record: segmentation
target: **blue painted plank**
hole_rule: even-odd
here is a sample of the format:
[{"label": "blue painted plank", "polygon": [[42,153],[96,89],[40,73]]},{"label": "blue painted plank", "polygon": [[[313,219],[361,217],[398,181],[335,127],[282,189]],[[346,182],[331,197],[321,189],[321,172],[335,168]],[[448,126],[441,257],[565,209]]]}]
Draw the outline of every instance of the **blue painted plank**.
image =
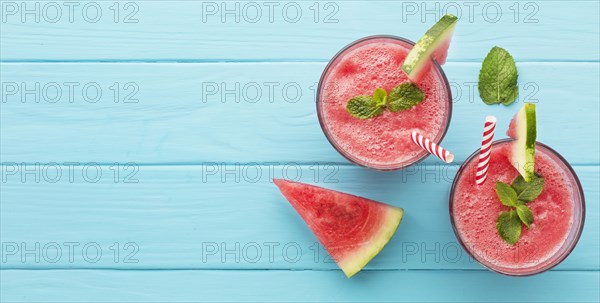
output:
[{"label": "blue painted plank", "polygon": [[75,271],[3,270],[0,274],[3,300],[10,302],[198,302],[279,302],[292,300],[306,302],[599,302],[599,273],[595,271],[581,272],[551,272],[529,278],[511,278],[488,272],[454,271],[373,271],[361,273],[349,280],[338,271],[121,271],[85,270]]},{"label": "blue painted plank", "polygon": [[[263,2],[243,1],[121,1],[101,1],[80,3],[70,12],[68,3],[49,1],[25,1],[30,6],[20,7],[21,1],[2,1],[3,15],[0,30],[1,59],[6,61],[23,60],[222,60],[327,60],[343,46],[360,37],[376,34],[393,34],[416,40],[442,15],[447,12],[459,15],[460,20],[449,55],[450,60],[469,61],[480,61],[491,47],[498,45],[505,47],[520,61],[590,60],[599,61],[599,3],[595,1],[569,1],[568,6],[559,1],[457,1],[450,2],[430,1],[288,1]],[[40,3],[36,13],[24,14],[25,9],[36,10],[35,3]]]},{"label": "blue painted plank", "polygon": [[[54,168],[48,168],[37,183],[31,172],[22,180],[23,174],[7,175],[1,191],[0,235],[5,245],[2,249],[2,268],[97,268],[144,269],[337,269],[313,235],[271,182],[271,178],[285,177],[378,200],[404,208],[405,216],[395,236],[382,252],[368,265],[367,269],[482,269],[460,247],[451,229],[448,211],[448,194],[457,167],[444,165],[416,166],[401,172],[380,173],[352,166],[297,166],[283,162],[279,165],[242,167],[228,166],[140,166],[138,172],[130,178],[131,169],[100,166],[102,174],[95,183],[96,169],[91,166],[86,169],[88,180],[82,178],[83,167],[74,167],[72,183],[64,166],[60,180],[53,184]],[[600,270],[599,166],[577,166],[576,170],[582,182],[587,201],[587,216],[583,235],[576,249],[557,269],[564,270]],[[115,170],[120,173],[115,182]]]},{"label": "blue painted plank", "polygon": [[[0,120],[2,162],[53,162],[77,161],[154,163],[251,162],[347,162],[327,142],[318,124],[315,107],[314,90],[325,63],[213,63],[191,64],[158,63],[150,64],[119,64],[115,63],[73,64],[3,63],[0,73],[3,87]],[[454,108],[452,122],[443,145],[454,153],[459,163],[479,147],[484,117],[492,113],[499,118],[496,138],[502,138],[510,119],[524,101],[538,102],[538,139],[560,151],[572,164],[600,164],[600,125],[598,119],[600,92],[597,84],[600,77],[599,63],[572,63],[518,63],[521,98],[511,106],[488,106],[479,100],[476,87],[480,63],[448,63],[445,69],[454,90]],[[426,163],[440,163],[436,159],[429,157]]]}]

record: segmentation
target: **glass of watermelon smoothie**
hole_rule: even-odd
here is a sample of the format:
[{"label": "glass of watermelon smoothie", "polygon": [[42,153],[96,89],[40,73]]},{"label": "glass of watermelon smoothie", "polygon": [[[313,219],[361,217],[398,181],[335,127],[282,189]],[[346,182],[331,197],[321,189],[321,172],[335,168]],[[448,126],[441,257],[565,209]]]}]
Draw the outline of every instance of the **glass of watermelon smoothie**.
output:
[{"label": "glass of watermelon smoothie", "polygon": [[440,65],[434,61],[415,84],[425,93],[425,100],[410,110],[395,112],[386,111],[381,115],[371,119],[361,120],[350,115],[345,108],[349,99],[358,95],[370,95],[377,88],[382,88],[388,91],[401,83],[409,81],[408,76],[401,68],[408,53],[414,45],[412,41],[395,36],[379,35],[362,38],[348,45],[332,58],[322,74],[317,91],[317,113],[321,127],[329,141],[338,152],[352,162],[358,165],[384,171],[401,169],[425,159],[429,154],[411,141],[410,137],[411,131],[417,131],[438,143],[442,140],[450,123],[452,108],[451,92],[449,83]]},{"label": "glass of watermelon smoothie", "polygon": [[584,225],[585,209],[584,195],[580,182],[573,169],[561,155],[546,145],[536,142],[535,153],[535,172],[544,178],[545,186],[537,199],[527,204],[533,213],[535,221],[529,228],[523,227],[521,237],[515,245],[509,245],[497,234],[496,223],[498,216],[506,207],[501,204],[495,192],[495,180],[509,183],[519,175],[509,160],[513,139],[504,139],[493,142],[487,180],[483,185],[476,185],[475,180],[479,150],[472,154],[459,169],[452,186],[449,201],[450,218],[455,233],[463,248],[478,262],[489,269],[509,276],[524,276],[537,274],[546,271],[562,262],[574,248],[580,237]]}]

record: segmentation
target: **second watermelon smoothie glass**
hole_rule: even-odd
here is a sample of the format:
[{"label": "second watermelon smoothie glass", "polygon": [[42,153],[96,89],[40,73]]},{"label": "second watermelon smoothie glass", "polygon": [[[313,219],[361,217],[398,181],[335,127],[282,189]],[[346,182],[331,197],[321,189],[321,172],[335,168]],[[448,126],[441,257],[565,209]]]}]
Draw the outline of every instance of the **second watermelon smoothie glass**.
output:
[{"label": "second watermelon smoothie glass", "polygon": [[442,68],[435,61],[422,79],[416,84],[425,94],[425,100],[413,108],[398,112],[385,111],[382,115],[371,119],[361,120],[350,115],[346,109],[346,104],[351,97],[359,95],[370,95],[377,88],[384,88],[387,92],[399,84],[410,81],[401,68],[408,53],[414,45],[412,41],[395,36],[379,35],[360,39],[343,48],[329,63],[322,74],[317,91],[317,111],[320,124],[328,140],[339,153],[352,162],[358,165],[384,171],[401,169],[425,159],[429,154],[410,140],[411,131],[417,131],[438,143],[442,140],[450,123],[452,108],[452,100],[450,86]]},{"label": "second watermelon smoothie glass", "polygon": [[583,228],[585,215],[585,204],[583,190],[577,175],[565,159],[549,147],[537,141],[535,148],[535,161],[536,173],[544,177],[545,183],[543,190],[537,199],[529,204],[535,220],[530,228],[523,227],[521,237],[515,245],[508,245],[498,234],[496,224],[497,217],[506,207],[499,201],[494,188],[496,180],[509,183],[519,174],[512,165],[509,156],[512,152],[512,139],[503,139],[493,142],[487,180],[483,185],[476,185],[475,180],[479,153],[479,149],[466,160],[457,173],[452,186],[449,201],[449,208],[452,227],[463,248],[476,260],[488,269],[510,276],[526,276],[541,273],[557,265],[567,257],[577,244]]}]

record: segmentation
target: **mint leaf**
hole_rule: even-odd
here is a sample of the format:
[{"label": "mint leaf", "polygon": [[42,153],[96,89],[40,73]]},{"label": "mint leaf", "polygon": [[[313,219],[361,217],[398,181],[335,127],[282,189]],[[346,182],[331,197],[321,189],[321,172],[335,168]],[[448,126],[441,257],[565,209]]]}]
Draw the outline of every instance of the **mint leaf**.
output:
[{"label": "mint leaf", "polygon": [[384,112],[384,107],[378,105],[375,101],[372,96],[356,96],[349,100],[346,106],[347,111],[353,116],[360,119],[367,119],[375,117],[380,115]]},{"label": "mint leaf", "polygon": [[511,208],[508,212],[502,212],[498,218],[496,226],[499,234],[503,240],[512,245],[516,243],[520,238],[522,226],[521,222],[529,228],[534,221],[533,214],[528,206],[525,204],[536,199],[542,192],[544,185],[544,178],[535,174],[530,182],[525,182],[524,178],[520,175],[515,178],[511,185],[498,181],[496,183],[496,192],[502,204]]},{"label": "mint leaf", "polygon": [[497,104],[501,103],[505,105],[511,104],[518,97],[518,88],[517,83],[518,75],[516,65],[514,59],[506,50],[499,47],[493,47],[483,61],[479,76],[479,83],[478,87],[480,96],[484,103],[489,104]]},{"label": "mint leaf", "polygon": [[511,207],[518,205],[517,193],[516,192],[511,186],[507,184],[497,180],[495,189],[498,197],[503,205]]},{"label": "mint leaf", "polygon": [[521,193],[528,185],[528,184],[520,174],[513,180],[513,181],[511,185],[513,188],[517,193],[517,195]]},{"label": "mint leaf", "polygon": [[523,223],[524,224],[529,228],[530,226],[534,221],[533,215],[530,209],[525,205],[519,205],[516,207],[516,211],[518,215],[518,216]]},{"label": "mint leaf", "polygon": [[397,86],[391,90],[388,99],[388,107],[390,111],[395,112],[402,110],[406,110],[411,108],[417,105],[423,101],[425,97],[423,91],[414,84],[409,82],[405,82]]},{"label": "mint leaf", "polygon": [[522,201],[526,202],[530,202],[536,199],[540,195],[543,190],[544,186],[544,181],[543,177],[539,176],[540,175],[535,174],[531,182],[525,182],[524,178],[520,175],[512,182],[512,186],[515,190],[518,196],[517,198]]},{"label": "mint leaf", "polygon": [[515,210],[509,210],[501,213],[498,217],[496,227],[499,234],[502,239],[509,244],[513,245],[519,240],[521,233],[522,229],[522,225],[520,220]]},{"label": "mint leaf", "polygon": [[376,104],[377,105],[382,107],[386,105],[387,101],[387,92],[382,88],[378,88],[374,91],[373,96],[373,98]]},{"label": "mint leaf", "polygon": [[386,106],[393,112],[401,110],[409,109],[423,101],[425,97],[424,93],[415,85],[409,82],[406,82],[399,85],[392,90],[388,96],[387,92],[382,88],[376,88],[372,96],[363,95],[354,97],[349,100],[346,106],[347,111],[353,116],[360,119],[368,119],[378,116],[382,114]]}]

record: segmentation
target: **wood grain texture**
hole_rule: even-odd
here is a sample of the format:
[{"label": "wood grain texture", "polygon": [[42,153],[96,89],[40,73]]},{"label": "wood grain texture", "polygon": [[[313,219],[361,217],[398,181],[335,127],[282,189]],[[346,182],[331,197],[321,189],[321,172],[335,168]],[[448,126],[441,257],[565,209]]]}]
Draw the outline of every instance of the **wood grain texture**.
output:
[{"label": "wood grain texture", "polygon": [[[72,21],[64,1],[1,1],[0,32],[0,178],[0,302],[267,302],[294,301],[313,302],[418,301],[441,302],[600,302],[600,126],[599,122],[600,36],[600,3],[596,1],[309,1],[205,1],[103,0],[76,2]],[[455,153],[459,164],[478,147],[484,115],[495,114],[499,121],[496,138],[502,138],[510,118],[524,101],[538,101],[539,140],[558,150],[573,165],[581,179],[587,202],[587,216],[582,238],[573,253],[555,269],[538,276],[516,279],[488,272],[472,261],[458,245],[449,222],[447,195],[458,165],[443,165],[430,156],[423,165],[392,173],[380,173],[349,165],[325,140],[315,115],[314,88],[327,61],[341,48],[357,38],[375,34],[400,35],[415,41],[444,12],[459,14],[460,19],[444,70],[452,84],[455,103],[452,123],[443,145]],[[395,237],[364,271],[348,281],[330,260],[316,239],[270,181],[272,177],[298,178],[302,181],[367,197],[403,207],[407,213]],[[486,107],[478,98],[475,86],[481,60],[495,44],[508,49],[517,60],[521,95],[517,105]],[[40,5],[39,21],[32,15],[13,14],[14,4]],[[36,88],[40,91],[21,97],[22,88]],[[223,16],[221,4],[239,11]],[[58,162],[62,174],[56,183],[55,167],[50,162]],[[64,162],[79,163],[70,173]],[[54,4],[61,8],[61,18],[56,19]],[[261,17],[252,22],[258,4]],[[238,93],[222,93],[239,85]],[[36,173],[23,173],[23,168],[36,169]],[[96,7],[102,12],[96,23]],[[274,6],[272,16],[266,2]]]},{"label": "wood grain texture", "polygon": [[[124,174],[115,182],[113,171],[104,165],[102,178],[96,183],[86,182],[81,176],[80,168],[75,170],[73,183],[64,175],[57,183],[45,182],[44,178],[38,183],[28,175],[24,184],[18,174],[9,176],[2,185],[1,235],[4,243],[19,245],[17,252],[5,255],[2,266],[6,268],[77,268],[162,269],[337,269],[314,236],[272,182],[271,178],[287,177],[305,182],[370,198],[405,208],[405,216],[398,231],[390,243],[366,268],[373,269],[483,269],[466,254],[457,242],[450,223],[448,211],[448,194],[457,167],[444,165],[418,166],[396,173],[379,173],[352,166],[331,167],[319,166],[281,166],[234,167],[192,166],[142,166],[134,177],[140,183],[124,183]],[[587,202],[587,217],[583,235],[574,252],[558,269],[567,270],[600,270],[600,247],[598,166],[577,166],[576,170],[582,182]],[[71,261],[65,241],[79,243]],[[35,250],[35,243],[39,243],[38,253],[24,255],[24,250]],[[123,247],[131,241],[140,249],[133,255],[134,247]],[[97,257],[96,247],[101,247],[102,255]],[[85,245],[90,246],[87,255],[83,253]],[[119,252],[115,261],[115,250]],[[132,253],[134,258],[126,260]]]},{"label": "wood grain texture", "polygon": [[[201,163],[206,161],[227,162],[347,162],[329,144],[321,131],[316,115],[314,91],[325,63],[259,63],[139,64],[98,63],[75,64],[3,63],[1,71],[3,90],[0,118],[2,151],[2,162],[94,161],[103,163],[122,162],[180,164]],[[484,116],[494,113],[499,119],[496,138],[502,138],[512,116],[524,101],[538,102],[538,140],[553,147],[574,164],[600,164],[600,125],[598,119],[600,93],[597,83],[600,76],[599,63],[572,63],[518,63],[521,98],[511,106],[487,106],[479,98],[476,87],[480,63],[449,63],[444,67],[454,91],[453,115],[450,127],[442,145],[455,153],[458,164],[480,146]],[[38,92],[24,95],[25,89],[35,90],[37,84]],[[119,97],[115,99],[115,82],[119,85]],[[425,163],[438,163],[437,159],[429,157]],[[62,93],[58,99],[54,85]],[[73,87],[72,100],[68,84]]]},{"label": "wood grain texture", "polygon": [[439,302],[486,302],[490,300],[508,302],[598,302],[599,297],[598,286],[600,273],[596,272],[552,272],[539,276],[518,279],[501,276],[490,272],[450,271],[371,271],[362,273],[349,280],[337,271],[108,271],[95,271],[83,270],[75,271],[3,270],[0,274],[6,286],[1,297],[8,302],[165,302],[212,302],[216,301],[235,302],[278,302],[282,301],[321,302],[412,302],[416,301]]},{"label": "wood grain texture", "polygon": [[[598,61],[598,46],[600,34],[598,27],[599,5],[597,1],[570,1],[566,4],[558,1],[454,1],[450,3],[435,1],[271,1],[272,10],[263,2],[241,1],[121,1],[119,6],[114,6],[114,1],[96,1],[98,8],[92,7],[84,14],[85,2],[74,8],[73,18],[69,19],[67,7],[60,4],[62,15],[57,18],[53,8],[48,8],[48,12],[38,14],[39,20],[35,21],[35,15],[26,16],[23,22],[20,10],[6,15],[0,30],[2,61],[42,60],[65,60],[69,61],[92,60],[209,60],[213,61],[232,60],[329,60],[341,47],[358,38],[376,34],[393,34],[416,40],[445,12],[457,14],[461,18],[448,56],[451,61],[480,61],[493,46],[499,45],[508,49],[519,61],[591,60]],[[41,11],[49,1],[39,1]],[[223,13],[226,9],[235,11],[227,15]],[[102,15],[97,17],[96,10]]]}]

